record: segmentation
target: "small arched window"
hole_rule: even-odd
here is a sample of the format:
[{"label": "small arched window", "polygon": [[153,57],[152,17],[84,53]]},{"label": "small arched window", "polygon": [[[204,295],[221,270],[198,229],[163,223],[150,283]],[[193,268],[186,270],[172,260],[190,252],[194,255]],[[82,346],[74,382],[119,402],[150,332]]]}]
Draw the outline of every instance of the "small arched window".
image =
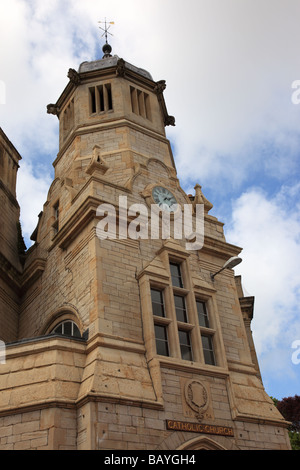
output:
[{"label": "small arched window", "polygon": [[51,333],[54,334],[58,334],[75,337],[77,338],[81,338],[81,336],[80,331],[75,322],[74,322],[70,320],[65,320],[55,326]]}]

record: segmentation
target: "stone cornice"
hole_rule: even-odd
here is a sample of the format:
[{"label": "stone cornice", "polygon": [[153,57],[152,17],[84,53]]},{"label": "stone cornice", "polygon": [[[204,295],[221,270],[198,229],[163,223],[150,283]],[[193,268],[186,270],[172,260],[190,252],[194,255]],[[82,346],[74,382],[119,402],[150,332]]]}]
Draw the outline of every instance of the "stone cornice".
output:
[{"label": "stone cornice", "polygon": [[255,297],[253,296],[247,296],[249,297],[245,297],[239,298],[239,300],[240,304],[244,319],[248,319],[250,322],[253,318],[254,304]]},{"label": "stone cornice", "polygon": [[8,138],[0,126],[0,137],[2,137],[7,146],[13,153],[17,158],[16,164],[17,163],[18,165],[17,161],[21,160],[23,158],[21,156],[15,147],[12,143]]},{"label": "stone cornice", "polygon": [[[164,134],[158,133],[146,127],[137,124],[127,118],[115,119],[113,118],[109,121],[96,123],[77,126],[72,132],[63,145],[58,153],[56,158],[53,163],[54,168],[68,148],[77,137],[82,135],[89,134],[92,132],[105,131],[109,129],[116,129],[124,127],[127,127],[136,131],[141,132],[145,135],[160,141],[167,144],[171,150],[170,142],[169,141]],[[173,159],[172,153],[170,150],[170,154],[172,157],[172,161],[175,169],[175,163]]]},{"label": "stone cornice", "polygon": [[178,370],[189,373],[202,374],[200,375],[209,376],[223,378],[227,378],[230,374],[228,370],[222,367],[216,366],[203,365],[202,363],[197,364],[196,362],[190,363],[184,363],[183,361],[173,357],[161,357],[157,356],[161,367],[164,368]]},{"label": "stone cornice", "polygon": [[54,238],[52,244],[49,249],[50,252],[55,246],[59,246],[62,249],[66,249],[69,245],[89,222],[95,217],[97,208],[99,205],[99,199],[92,196],[88,196],[82,204],[76,210],[72,216],[68,220],[61,228]]},{"label": "stone cornice", "polygon": [[5,194],[13,205],[18,209],[21,207],[19,205],[16,198],[15,197],[1,180],[0,181],[0,188]]},{"label": "stone cornice", "polygon": [[217,255],[221,258],[226,260],[233,256],[236,256],[240,254],[243,248],[228,243],[224,241],[207,236],[204,236],[204,243],[203,248],[199,251],[209,254]]},{"label": "stone cornice", "polygon": [[45,269],[46,265],[46,259],[38,258],[34,259],[32,263],[27,266],[22,275],[21,282],[21,292],[23,293],[41,276]]},{"label": "stone cornice", "polygon": [[236,414],[232,419],[237,422],[245,422],[258,424],[265,425],[277,426],[280,427],[287,428],[290,426],[290,422],[283,420],[267,418],[261,418],[254,416],[240,413],[236,413]]}]

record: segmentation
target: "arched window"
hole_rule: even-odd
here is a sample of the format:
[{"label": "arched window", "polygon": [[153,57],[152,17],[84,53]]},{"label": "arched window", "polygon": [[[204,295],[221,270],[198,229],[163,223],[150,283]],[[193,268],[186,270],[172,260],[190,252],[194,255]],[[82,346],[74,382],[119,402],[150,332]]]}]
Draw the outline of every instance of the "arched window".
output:
[{"label": "arched window", "polygon": [[80,331],[75,322],[74,322],[70,320],[65,320],[56,325],[54,329],[50,332],[53,334],[59,334],[78,338],[82,338],[81,337]]}]

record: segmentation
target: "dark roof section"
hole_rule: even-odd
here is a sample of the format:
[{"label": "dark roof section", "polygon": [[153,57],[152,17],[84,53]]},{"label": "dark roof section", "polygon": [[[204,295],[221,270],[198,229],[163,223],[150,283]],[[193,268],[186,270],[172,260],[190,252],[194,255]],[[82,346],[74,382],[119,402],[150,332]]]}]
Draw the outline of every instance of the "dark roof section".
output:
[{"label": "dark roof section", "polygon": [[[120,58],[116,54],[112,57],[108,57],[100,60],[88,62],[84,62],[79,66],[78,73],[82,73],[92,71],[98,70],[102,70],[108,68],[117,66],[118,62]],[[144,77],[153,81],[151,74],[147,71],[141,68],[139,68],[125,61],[125,67],[130,70]]]}]

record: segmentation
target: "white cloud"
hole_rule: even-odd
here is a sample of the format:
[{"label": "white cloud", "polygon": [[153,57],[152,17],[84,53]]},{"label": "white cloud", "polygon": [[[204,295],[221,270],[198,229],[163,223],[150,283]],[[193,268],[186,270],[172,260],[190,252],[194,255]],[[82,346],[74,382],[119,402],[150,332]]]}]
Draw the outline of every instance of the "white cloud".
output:
[{"label": "white cloud", "polygon": [[270,197],[259,188],[253,188],[249,189],[233,202],[231,223],[226,232],[228,241],[244,247],[242,254],[243,262],[235,270],[236,274],[241,274],[245,295],[251,295],[255,296],[254,315],[251,326],[263,380],[267,392],[280,398],[294,395],[300,387],[299,366],[292,363],[292,343],[296,340],[300,340],[300,321],[299,314],[300,292],[300,274],[299,270],[300,248],[300,207],[299,203],[300,183],[290,187],[284,186],[274,197]]},{"label": "white cloud", "polygon": [[30,237],[38,222],[38,215],[43,209],[43,205],[46,200],[48,191],[52,180],[51,175],[46,173],[40,169],[39,175],[35,174],[33,166],[28,162],[21,162],[19,171],[21,174],[17,181],[17,196],[21,209],[20,219],[22,228],[22,233],[27,247],[28,249],[31,243]]},{"label": "white cloud", "polygon": [[[246,290],[255,297],[255,313],[253,323],[254,336],[258,353],[264,353],[280,345],[283,346],[282,341],[289,344],[296,338],[295,334],[300,334],[300,320],[297,316],[300,297],[300,274],[299,270],[300,248],[300,216],[299,205],[293,203],[299,200],[300,189],[299,184],[289,188],[284,186],[275,197],[270,198],[259,189],[255,188],[249,190],[243,194],[233,203],[232,222],[231,226],[227,231],[227,240],[240,246],[244,247],[242,255],[243,262],[235,271],[241,273]],[[291,321],[293,325],[292,330],[290,326]]]}]

